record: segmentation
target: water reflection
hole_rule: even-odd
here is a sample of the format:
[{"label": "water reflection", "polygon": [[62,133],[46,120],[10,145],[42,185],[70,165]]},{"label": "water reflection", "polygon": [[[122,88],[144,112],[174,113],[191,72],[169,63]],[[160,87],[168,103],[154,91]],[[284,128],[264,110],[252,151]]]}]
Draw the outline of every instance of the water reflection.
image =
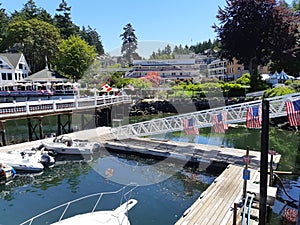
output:
[{"label": "water reflection", "polygon": [[[140,203],[132,210],[132,225],[137,224],[172,224],[176,222],[178,218],[213,181],[216,176],[200,171],[195,171],[191,169],[178,169],[175,164],[166,165],[158,170],[139,170],[139,166],[147,166],[156,162],[152,159],[143,159],[136,156],[114,155],[96,155],[91,161],[77,160],[75,161],[65,158],[57,163],[53,168],[46,170],[41,174],[37,175],[26,175],[18,177],[8,184],[0,186],[0,215],[2,224],[11,225],[17,224],[50,208],[60,204],[88,194],[119,189],[122,185],[114,182],[101,174],[108,168],[114,168],[114,172],[113,176],[120,177],[126,177],[125,181],[140,181],[155,180],[159,176],[168,176],[170,172],[172,175],[162,182],[140,187],[135,191],[134,196]],[[111,199],[105,199],[104,206],[111,204]],[[123,165],[129,165],[128,170],[124,169]],[[131,168],[137,168],[134,172]],[[14,214],[18,211],[18,217]],[[51,221],[47,218],[45,221]]]}]

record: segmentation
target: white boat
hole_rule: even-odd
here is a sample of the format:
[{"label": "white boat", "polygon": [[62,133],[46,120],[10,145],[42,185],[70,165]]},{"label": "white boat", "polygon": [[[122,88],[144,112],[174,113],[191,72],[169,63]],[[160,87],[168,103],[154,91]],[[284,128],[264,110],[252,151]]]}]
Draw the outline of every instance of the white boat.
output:
[{"label": "white boat", "polygon": [[55,162],[54,158],[50,156],[42,151],[36,150],[31,150],[17,151],[13,151],[6,153],[0,153],[0,161],[4,163],[13,167],[16,171],[27,172],[40,172],[46,167],[48,167],[54,164]]},{"label": "white boat", "polygon": [[[35,221],[34,220],[46,215],[46,214],[54,212],[59,210],[63,214],[58,214],[59,218],[56,222],[50,224],[55,225],[71,225],[75,224],[78,225],[98,225],[102,224],[109,225],[130,225],[130,222],[128,218],[128,214],[129,210],[133,208],[138,202],[136,199],[130,199],[128,200],[117,208],[113,210],[107,210],[95,211],[103,195],[107,195],[120,193],[124,190],[131,185],[127,185],[117,191],[113,192],[104,192],[90,195],[83,197],[77,199],[63,204],[46,211],[20,224],[20,225],[31,224]],[[71,204],[80,203],[80,201],[84,200],[95,197],[98,199],[90,212],[79,214],[64,219],[64,217],[67,212],[71,207]],[[133,186],[124,196],[132,192],[137,186]],[[94,202],[90,199],[89,202]]]},{"label": "white boat", "polygon": [[83,140],[74,140],[70,137],[68,136],[62,135],[57,137],[56,137],[51,141],[42,141],[42,145],[49,151],[53,151],[55,155],[56,154],[62,154],[83,155],[89,155],[94,153],[92,152],[99,151],[100,144],[96,142],[91,142]]},{"label": "white boat", "polygon": [[102,224],[109,225],[130,225],[130,222],[127,216],[127,212],[133,207],[137,204],[137,200],[133,199],[131,199],[126,202],[114,210],[106,211],[100,211],[82,214],[76,215],[72,217],[58,221],[58,222],[51,224],[54,225],[87,225],[85,224],[92,225],[98,225]]},{"label": "white boat", "polygon": [[14,169],[10,166],[2,163],[0,163],[0,183],[4,183],[12,179],[16,173]]}]

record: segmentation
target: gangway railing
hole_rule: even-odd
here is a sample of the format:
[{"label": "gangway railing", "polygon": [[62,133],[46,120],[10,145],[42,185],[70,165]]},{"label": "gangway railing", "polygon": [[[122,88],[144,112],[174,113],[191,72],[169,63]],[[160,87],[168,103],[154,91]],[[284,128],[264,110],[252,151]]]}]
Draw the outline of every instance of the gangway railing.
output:
[{"label": "gangway railing", "polygon": [[[117,139],[125,139],[134,137],[155,135],[156,134],[180,131],[184,130],[183,120],[193,118],[195,128],[213,127],[212,119],[212,115],[221,113],[225,111],[227,112],[227,120],[223,123],[232,124],[244,122],[246,121],[247,108],[256,106],[260,107],[262,103],[262,100],[257,100],[255,101],[247,102],[228,106],[213,108],[206,110],[198,111],[184,114],[147,121],[133,124],[130,124],[112,128],[111,132],[115,137]],[[285,102],[292,100],[292,101],[300,99],[300,93],[291,94],[272,98],[267,98],[270,103],[270,108],[269,117],[274,118],[284,116],[286,115],[286,109]]]},{"label": "gangway railing", "polygon": [[243,209],[242,221],[242,225],[245,225],[246,218],[247,204],[249,200],[248,208],[247,225],[250,225],[250,220],[251,214],[252,204],[255,197],[255,194],[247,193],[244,204]]},{"label": "gangway railing", "polygon": [[118,96],[110,95],[105,96],[97,96],[80,98],[76,97],[72,99],[62,99],[50,100],[28,101],[24,102],[2,103],[0,105],[0,119],[2,120],[19,117],[30,116],[63,112],[86,109],[90,109],[98,107],[106,107],[116,105],[123,103],[132,103],[131,95],[122,95]]}]

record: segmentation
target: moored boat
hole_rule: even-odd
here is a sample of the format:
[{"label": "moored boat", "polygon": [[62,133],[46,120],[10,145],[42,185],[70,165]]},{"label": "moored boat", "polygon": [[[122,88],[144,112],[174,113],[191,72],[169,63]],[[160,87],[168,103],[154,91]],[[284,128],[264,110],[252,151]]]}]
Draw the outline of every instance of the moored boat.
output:
[{"label": "moored boat", "polygon": [[99,151],[100,146],[99,143],[95,142],[91,142],[83,140],[73,139],[68,136],[63,135],[56,137],[51,141],[42,141],[42,145],[49,151],[53,151],[55,155],[56,154],[62,154],[81,155],[90,155],[94,153],[92,152]]},{"label": "moored boat", "polygon": [[41,151],[35,150],[25,150],[20,152],[18,151],[12,151],[8,153],[0,153],[0,161],[6,164],[7,165],[12,166],[16,171],[23,172],[40,172],[45,168],[50,166],[54,164],[55,162],[54,158],[45,153]]},{"label": "moored boat", "polygon": [[4,183],[12,179],[16,173],[13,167],[10,166],[2,163],[0,163],[0,183]]},{"label": "moored boat", "polygon": [[[55,225],[69,225],[73,224],[82,225],[86,224],[93,225],[105,224],[106,225],[130,225],[130,222],[128,218],[128,214],[129,210],[133,208],[138,202],[136,199],[130,199],[125,202],[117,208],[113,210],[96,210],[103,196],[104,195],[108,195],[117,194],[125,191],[126,188],[131,187],[131,189],[124,194],[123,198],[126,200],[126,195],[130,194],[138,185],[133,186],[130,184],[123,187],[117,191],[111,192],[105,192],[93,194],[86,196],[70,201],[46,211],[20,224],[20,225],[31,224],[47,214],[51,214],[56,211],[62,211],[62,213],[58,214],[58,219],[56,219],[54,223],[50,222],[50,224]],[[71,205],[78,204],[82,203],[82,201],[88,200],[88,202],[93,202],[92,199],[96,197],[96,202],[93,206],[91,211],[80,214],[76,214],[67,218],[64,218],[67,213],[68,215]]]}]

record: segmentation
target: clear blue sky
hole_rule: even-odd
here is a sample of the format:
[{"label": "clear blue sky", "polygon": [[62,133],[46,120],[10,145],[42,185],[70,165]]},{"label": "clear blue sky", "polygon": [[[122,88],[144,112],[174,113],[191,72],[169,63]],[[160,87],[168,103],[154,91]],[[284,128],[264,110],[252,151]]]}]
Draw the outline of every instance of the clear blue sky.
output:
[{"label": "clear blue sky", "polygon": [[[72,7],[71,12],[72,21],[77,25],[81,27],[90,25],[92,28],[96,29],[100,36],[106,52],[109,52],[121,46],[122,42],[120,36],[123,32],[123,28],[127,23],[131,23],[138,39],[139,43],[157,43],[157,49],[151,49],[151,52],[157,50],[160,44],[165,45],[167,43],[175,45],[183,44],[183,46],[214,39],[216,35],[211,27],[213,24],[218,22],[216,18],[218,6],[225,7],[225,0],[187,0],[183,1],[165,0],[129,0],[125,1],[121,0],[66,0],[67,4]],[[15,10],[20,10],[28,0],[1,0],[2,7],[5,8],[7,13],[13,12]],[[36,5],[45,9],[53,16],[61,0],[35,0]],[[290,4],[292,0],[285,1]]]}]

